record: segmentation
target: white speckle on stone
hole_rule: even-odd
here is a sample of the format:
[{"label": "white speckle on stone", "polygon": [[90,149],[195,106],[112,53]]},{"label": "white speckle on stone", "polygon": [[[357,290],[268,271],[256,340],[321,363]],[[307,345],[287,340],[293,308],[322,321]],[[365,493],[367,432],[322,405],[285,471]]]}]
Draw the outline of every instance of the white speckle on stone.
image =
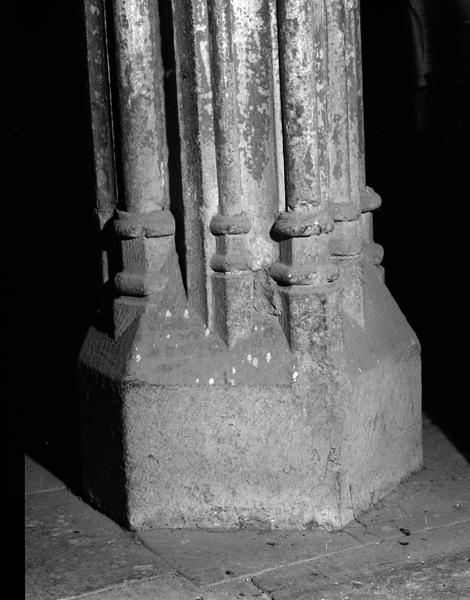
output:
[{"label": "white speckle on stone", "polygon": [[362,373],[362,369],[359,367],[358,366],[358,370],[361,374]]},{"label": "white speckle on stone", "polygon": [[232,374],[235,374],[236,373],[236,369],[233,365],[231,372],[232,370]]},{"label": "white speckle on stone", "polygon": [[200,383],[198,382],[200,381],[198,377],[196,380],[196,383]]},{"label": "white speckle on stone", "polygon": [[214,379],[212,378],[210,378],[208,383],[210,384],[208,385],[213,385],[214,383]]},{"label": "white speckle on stone", "polygon": [[258,329],[258,328],[256,325],[254,328],[254,331],[257,331]]},{"label": "white speckle on stone", "polygon": [[209,328],[206,328],[205,331],[205,335],[206,337],[209,336],[210,333]]},{"label": "white speckle on stone", "polygon": [[299,374],[297,371],[294,371],[292,377],[295,382]]},{"label": "white speckle on stone", "polygon": [[135,357],[136,362],[138,363],[141,359],[141,355],[139,354],[138,353]]},{"label": "white speckle on stone", "polygon": [[258,366],[258,361],[257,357],[254,357],[252,363],[255,368],[259,367]]},{"label": "white speckle on stone", "polygon": [[189,318],[189,313],[188,309],[185,309],[183,315],[183,316],[185,319]]},{"label": "white speckle on stone", "polygon": [[171,335],[170,337],[170,334],[167,334],[166,337],[166,339],[170,339]]},{"label": "white speckle on stone", "polygon": [[175,344],[175,348],[178,348],[178,344]]},{"label": "white speckle on stone", "polygon": [[169,318],[173,315],[172,314],[168,309],[165,314],[166,319],[167,318]]},{"label": "white speckle on stone", "polygon": [[272,357],[270,352],[269,351],[266,355],[266,359],[267,363],[270,363]]},{"label": "white speckle on stone", "polygon": [[273,246],[261,235],[255,235],[250,241],[250,248],[252,252],[253,261],[250,267],[255,271],[260,270],[265,265],[270,263],[275,260]]},{"label": "white speckle on stone", "polygon": [[252,358],[251,354],[248,354],[247,356],[247,360],[250,364],[252,362]]},{"label": "white speckle on stone", "polygon": [[235,385],[235,383],[234,379],[228,379],[229,383],[233,386]]}]

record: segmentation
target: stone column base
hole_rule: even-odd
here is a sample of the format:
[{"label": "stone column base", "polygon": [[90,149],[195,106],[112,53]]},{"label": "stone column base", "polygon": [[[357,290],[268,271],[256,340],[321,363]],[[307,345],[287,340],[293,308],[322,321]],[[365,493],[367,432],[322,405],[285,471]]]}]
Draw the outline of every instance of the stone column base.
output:
[{"label": "stone column base", "polygon": [[307,528],[317,525],[339,529],[379,499],[402,479],[422,466],[420,349],[418,341],[374,267],[365,266],[365,327],[360,327],[343,314],[343,344],[308,379],[298,372],[298,357],[291,352],[277,317],[256,311],[251,336],[229,351],[224,343],[208,331],[193,310],[181,300],[162,301],[145,312],[116,340],[95,328],[90,329],[80,356],[79,373],[83,439],[83,470],[85,494],[90,501],[126,527],[138,529],[151,527],[258,528]]}]

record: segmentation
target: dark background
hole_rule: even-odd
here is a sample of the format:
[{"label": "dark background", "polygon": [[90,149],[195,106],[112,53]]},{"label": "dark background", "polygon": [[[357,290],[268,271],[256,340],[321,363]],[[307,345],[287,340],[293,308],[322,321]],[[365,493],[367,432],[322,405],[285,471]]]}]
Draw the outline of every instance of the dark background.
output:
[{"label": "dark background", "polygon": [[[14,192],[6,201],[8,209],[4,217],[7,229],[4,263],[8,267],[3,282],[10,304],[4,316],[11,336],[6,364],[13,384],[7,400],[12,411],[10,435],[16,440],[23,438],[25,450],[75,488],[79,489],[79,439],[75,384],[77,354],[96,307],[95,272],[92,242],[92,192],[90,131],[81,0],[37,0],[16,10],[11,20],[13,71],[12,106],[7,113],[7,150],[14,163],[6,176],[12,179]],[[406,1],[383,2],[362,0],[362,21],[367,181],[383,198],[383,205],[375,214],[375,240],[385,247],[386,282],[422,343],[424,407],[460,448],[469,450],[465,408],[468,402],[466,364],[468,335],[466,278],[467,272],[465,207],[470,197],[467,186],[470,94],[470,30],[462,11],[465,0],[429,1],[432,67],[426,88],[417,89]]]}]

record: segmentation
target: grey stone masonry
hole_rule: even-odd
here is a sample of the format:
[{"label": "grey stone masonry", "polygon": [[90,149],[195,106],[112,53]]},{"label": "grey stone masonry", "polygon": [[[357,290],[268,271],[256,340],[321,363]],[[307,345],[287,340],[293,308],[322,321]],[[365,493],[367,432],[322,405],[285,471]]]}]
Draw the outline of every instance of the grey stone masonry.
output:
[{"label": "grey stone masonry", "polygon": [[[100,232],[109,231],[113,242],[97,245],[106,272],[102,284],[113,281],[114,299],[89,330],[78,362],[85,492],[89,500],[126,527],[283,528],[342,527],[422,465],[420,344],[384,284],[381,247],[373,240],[372,211],[380,206],[380,197],[365,182],[359,11],[359,0],[112,0],[86,0],[91,113],[95,147],[96,205]],[[165,114],[165,78],[162,47],[174,53],[178,127],[173,127]],[[168,136],[178,136],[178,171],[169,167]],[[171,29],[160,27],[161,10],[170,12]],[[175,223],[174,202],[182,207]],[[185,240],[176,251],[175,238]]]}]

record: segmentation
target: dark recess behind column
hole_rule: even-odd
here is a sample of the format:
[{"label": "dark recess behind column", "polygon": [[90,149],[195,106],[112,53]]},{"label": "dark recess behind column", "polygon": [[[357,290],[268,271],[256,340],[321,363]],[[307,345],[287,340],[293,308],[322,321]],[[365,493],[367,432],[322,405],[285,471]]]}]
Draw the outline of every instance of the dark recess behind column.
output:
[{"label": "dark recess behind column", "polygon": [[18,347],[12,371],[16,392],[12,402],[17,406],[25,450],[75,488],[79,485],[80,445],[75,383],[78,352],[96,309],[96,266],[93,244],[93,189],[91,171],[93,167],[89,116],[85,43],[82,0],[38,0],[28,3],[16,3],[14,22],[18,51],[14,53],[17,97],[9,124],[17,153],[17,170],[14,200],[11,204],[13,226],[10,232],[17,252],[11,270],[11,299],[15,323],[15,340]]},{"label": "dark recess behind column", "polygon": [[[432,73],[427,88],[418,91],[414,74],[410,24],[406,0],[391,2],[361,1],[362,21],[367,182],[382,196],[384,206],[374,215],[375,239],[385,247],[386,283],[421,341],[423,366],[423,400],[425,411],[440,424],[460,447],[468,452],[469,437],[466,422],[466,353],[463,349],[468,335],[464,289],[467,270],[464,247],[466,220],[463,213],[470,196],[467,176],[470,154],[469,108],[470,104],[470,27],[463,14],[466,5],[470,15],[468,0],[441,2],[430,0],[424,2],[430,23]],[[419,102],[422,116],[427,116],[426,126],[418,130],[413,108]]]},{"label": "dark recess behind column", "polygon": [[180,156],[180,137],[178,117],[177,91],[172,9],[172,0],[159,0],[159,5],[161,40],[162,46],[162,59],[164,74],[165,109],[167,138],[169,157],[168,163],[169,173],[170,197],[170,207],[176,222],[176,229],[175,242],[184,285],[187,292],[187,279],[186,250],[184,232],[184,216],[181,165]]}]

